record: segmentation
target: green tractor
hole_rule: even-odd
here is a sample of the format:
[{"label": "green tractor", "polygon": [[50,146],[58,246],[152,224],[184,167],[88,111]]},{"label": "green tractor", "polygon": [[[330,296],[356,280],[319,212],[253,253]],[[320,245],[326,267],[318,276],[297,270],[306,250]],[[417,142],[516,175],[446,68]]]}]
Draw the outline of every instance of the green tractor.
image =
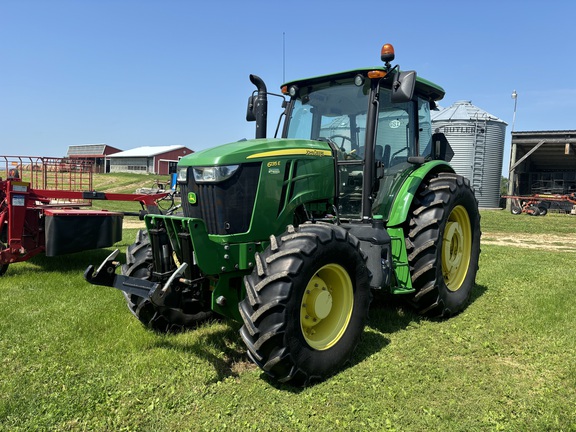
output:
[{"label": "green tractor", "polygon": [[89,282],[123,290],[130,310],[146,326],[158,332],[173,332],[191,328],[215,314],[243,321],[240,333],[250,359],[275,380],[300,385],[324,379],[339,370],[350,357],[364,331],[373,289],[403,296],[420,314],[440,318],[458,313],[467,305],[475,282],[480,250],[480,220],[476,198],[468,180],[456,174],[449,164],[453,153],[444,135],[432,132],[430,112],[444,95],[444,89],[390,63],[394,58],[393,46],[385,44],[380,54],[384,65],[288,82],[281,88],[284,96],[281,138],[266,138],[268,93],[263,80],[251,74],[250,79],[257,89],[249,99],[246,119],[256,121],[256,137],[187,155],[178,163],[178,182],[182,198],[181,214],[145,216],[146,230],[139,231],[135,243],[129,247],[119,275],[116,250],[98,268],[88,267],[84,276]]}]

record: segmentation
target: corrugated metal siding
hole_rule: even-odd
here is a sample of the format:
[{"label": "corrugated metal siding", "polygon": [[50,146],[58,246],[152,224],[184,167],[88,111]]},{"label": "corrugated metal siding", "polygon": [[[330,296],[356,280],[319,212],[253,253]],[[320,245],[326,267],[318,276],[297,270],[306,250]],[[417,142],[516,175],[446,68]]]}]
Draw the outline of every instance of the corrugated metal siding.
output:
[{"label": "corrugated metal siding", "polygon": [[68,151],[68,156],[79,155],[103,155],[105,150],[106,146],[105,144],[92,144],[88,145],[69,146]]},{"label": "corrugated metal siding", "polygon": [[484,208],[494,208],[499,206],[500,186],[506,123],[471,104],[469,101],[460,101],[433,116],[432,126],[445,134],[455,153],[451,163],[457,173],[468,178],[473,186],[480,206]]},{"label": "corrugated metal siding", "polygon": [[480,207],[489,208],[495,208],[499,206],[500,198],[500,185],[501,181],[503,156],[506,127],[505,123],[488,122],[486,133],[486,139],[485,160],[483,166],[482,179],[480,192],[477,196]]},{"label": "corrugated metal siding", "polygon": [[434,128],[445,134],[454,152],[454,156],[450,163],[457,173],[472,180],[472,169],[474,152],[473,152],[475,136],[474,135],[474,125],[469,122],[463,121],[458,121],[454,122],[446,121],[434,122]]},{"label": "corrugated metal siding", "polygon": [[149,172],[148,166],[149,164],[149,158],[140,158],[135,157],[131,158],[110,158],[110,172],[126,172],[145,173]]}]

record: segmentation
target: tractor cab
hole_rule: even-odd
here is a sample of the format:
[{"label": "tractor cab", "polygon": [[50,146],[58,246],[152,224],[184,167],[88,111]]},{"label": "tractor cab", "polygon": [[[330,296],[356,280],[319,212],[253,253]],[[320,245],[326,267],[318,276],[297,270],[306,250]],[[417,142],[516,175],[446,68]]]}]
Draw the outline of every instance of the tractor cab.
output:
[{"label": "tractor cab", "polygon": [[[443,97],[445,91],[440,87],[416,77],[415,71],[400,72],[398,66],[392,68],[390,63],[394,58],[394,49],[387,43],[382,49],[381,56],[386,65],[378,67],[358,69],[335,74],[293,81],[282,86],[282,93],[290,97],[286,110],[286,118],[281,138],[327,141],[333,149],[337,162],[335,194],[339,216],[344,219],[370,219],[375,215],[381,215],[387,221],[394,200],[405,177],[427,160],[439,158],[440,151],[433,152],[433,135],[430,119],[430,110],[436,107],[435,102]],[[447,146],[447,140],[435,140]]]}]

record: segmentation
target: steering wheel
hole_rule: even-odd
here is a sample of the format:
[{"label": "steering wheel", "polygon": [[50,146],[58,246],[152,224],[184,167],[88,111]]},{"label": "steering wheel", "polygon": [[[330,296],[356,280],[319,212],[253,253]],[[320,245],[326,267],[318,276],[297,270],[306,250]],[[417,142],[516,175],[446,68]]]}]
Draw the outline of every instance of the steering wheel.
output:
[{"label": "steering wheel", "polygon": [[345,152],[344,144],[346,140],[352,143],[351,138],[345,135],[337,134],[335,135],[333,135],[328,138],[330,140],[338,145],[335,140],[336,139],[340,138],[342,140],[339,146],[340,150],[344,152]]},{"label": "steering wheel", "polygon": [[[408,147],[403,147],[392,154],[389,159],[388,166],[391,167],[407,161],[409,155],[409,151]],[[398,157],[401,153],[405,152],[406,154],[405,158],[404,156]]]},{"label": "steering wheel", "polygon": [[[358,153],[357,148],[347,152],[344,145],[347,140],[352,144],[351,138],[345,135],[336,134],[329,137],[328,139],[337,146],[338,146],[340,151],[344,153],[346,159],[356,159],[361,160],[362,156]],[[340,146],[336,143],[335,139],[341,139]]]},{"label": "steering wheel", "polygon": [[403,152],[408,152],[408,147],[404,147],[395,152],[390,156],[390,159],[392,159],[396,156]]}]

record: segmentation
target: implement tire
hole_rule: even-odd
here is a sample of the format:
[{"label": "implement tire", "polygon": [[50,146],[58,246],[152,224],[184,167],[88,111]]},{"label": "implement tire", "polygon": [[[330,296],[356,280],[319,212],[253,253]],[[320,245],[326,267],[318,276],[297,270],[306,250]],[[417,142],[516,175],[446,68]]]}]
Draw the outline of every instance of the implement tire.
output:
[{"label": "implement tire", "polygon": [[306,385],[314,381],[322,380],[338,371],[349,359],[363,332],[371,299],[369,284],[369,273],[365,265],[366,257],[361,251],[358,240],[341,227],[329,224],[314,224],[306,223],[296,228],[289,226],[286,232],[279,237],[271,236],[271,245],[261,254],[255,254],[256,266],[252,274],[245,277],[246,298],[238,305],[244,324],[239,333],[247,346],[249,358],[275,380],[296,385]]},{"label": "implement tire", "polygon": [[[208,309],[192,314],[184,312],[182,309],[159,307],[150,302],[150,300],[124,292],[124,295],[129,309],[135,317],[139,319],[146,327],[160,333],[176,333],[194,328],[201,322],[206,320],[212,316],[212,312]],[[152,250],[147,230],[139,230],[137,233],[135,243],[129,246],[126,253],[126,262],[121,269],[121,273],[126,276],[135,277],[149,280],[151,277],[153,265]]]},{"label": "implement tire", "polygon": [[[7,227],[8,227],[7,223],[3,223],[4,226],[0,226],[0,251],[1,251],[8,248],[7,233]],[[9,265],[8,263],[4,264],[0,264],[0,277],[4,275],[8,269]]]},{"label": "implement tire", "polygon": [[422,182],[414,199],[408,233],[406,241],[413,287],[416,291],[409,301],[421,314],[434,317],[444,317],[456,314],[467,306],[475,282],[480,251],[480,218],[477,201],[467,178],[451,173],[441,173]]}]

